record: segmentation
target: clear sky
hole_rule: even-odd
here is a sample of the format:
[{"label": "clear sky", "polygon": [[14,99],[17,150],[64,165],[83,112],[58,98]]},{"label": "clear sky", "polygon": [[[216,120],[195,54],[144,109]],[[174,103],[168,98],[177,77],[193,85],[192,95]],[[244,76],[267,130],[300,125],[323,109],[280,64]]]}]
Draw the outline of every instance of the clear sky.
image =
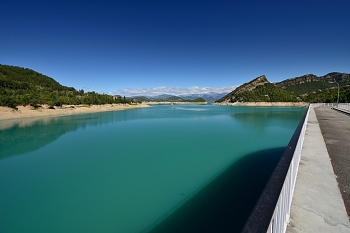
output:
[{"label": "clear sky", "polygon": [[0,2],[0,64],[13,65],[33,69],[55,79],[63,85],[85,90],[119,94],[130,96],[138,93],[165,92],[203,92],[215,90],[230,90],[263,74],[272,82],[278,81],[311,73],[318,75],[324,75],[333,71],[350,73],[350,0],[311,1],[305,0],[282,1],[230,0],[197,1],[167,0],[152,1],[142,0],[112,1],[63,0],[59,1],[22,1],[12,0]]}]

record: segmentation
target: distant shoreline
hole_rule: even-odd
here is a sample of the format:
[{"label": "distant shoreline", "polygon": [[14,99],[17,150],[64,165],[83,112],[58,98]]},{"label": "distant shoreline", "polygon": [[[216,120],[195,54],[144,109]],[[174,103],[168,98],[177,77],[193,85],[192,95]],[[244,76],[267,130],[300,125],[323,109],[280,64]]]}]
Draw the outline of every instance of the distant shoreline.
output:
[{"label": "distant shoreline", "polygon": [[143,104],[152,105],[173,105],[171,104],[178,105],[205,105],[208,103],[206,102],[176,102],[166,101],[162,101],[158,102],[152,101],[149,102],[145,101],[144,103],[143,101]]},{"label": "distant shoreline", "polygon": [[310,104],[309,103],[303,102],[236,102],[234,103],[212,103],[215,105],[219,105],[238,106],[268,106],[285,107],[306,107]]},{"label": "distant shoreline", "polygon": [[92,113],[98,112],[115,111],[130,109],[139,108],[150,107],[146,104],[137,104],[133,105],[127,104],[106,104],[104,105],[64,105],[61,107],[55,107],[55,109],[49,109],[47,105],[43,105],[42,107],[35,109],[29,106],[18,106],[18,110],[13,109],[8,107],[0,107],[0,123],[3,121],[10,120],[28,118],[42,117],[61,116],[77,114]]},{"label": "distant shoreline", "polygon": [[[7,107],[0,106],[0,124],[2,121],[29,118],[43,117],[58,116],[63,116],[68,115],[90,113],[112,111],[116,111],[129,109],[149,107],[151,105],[189,105],[193,104],[202,105],[206,105],[208,102],[145,102],[141,104],[132,105],[126,104],[116,104],[94,105],[65,105],[61,107],[55,107],[55,109],[49,109],[47,105],[43,105],[42,107],[35,109],[29,106],[18,106],[18,110]],[[308,106],[308,103],[302,102],[239,102],[235,103],[213,103],[213,105],[234,106],[270,106],[293,107],[304,107]]]}]

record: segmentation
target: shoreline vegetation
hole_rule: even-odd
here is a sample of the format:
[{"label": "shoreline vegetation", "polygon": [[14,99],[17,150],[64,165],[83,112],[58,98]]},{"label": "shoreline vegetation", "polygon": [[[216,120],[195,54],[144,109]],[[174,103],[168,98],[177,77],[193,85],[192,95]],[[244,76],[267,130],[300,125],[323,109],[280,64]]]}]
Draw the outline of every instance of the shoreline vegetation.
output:
[{"label": "shoreline vegetation", "polygon": [[111,111],[115,111],[139,108],[150,107],[146,104],[105,104],[103,105],[63,105],[60,107],[51,108],[47,105],[42,105],[41,107],[35,108],[31,106],[18,106],[17,110],[13,108],[8,107],[0,106],[0,123],[9,120],[29,118],[46,117],[57,116],[61,116],[77,114],[91,113]]}]

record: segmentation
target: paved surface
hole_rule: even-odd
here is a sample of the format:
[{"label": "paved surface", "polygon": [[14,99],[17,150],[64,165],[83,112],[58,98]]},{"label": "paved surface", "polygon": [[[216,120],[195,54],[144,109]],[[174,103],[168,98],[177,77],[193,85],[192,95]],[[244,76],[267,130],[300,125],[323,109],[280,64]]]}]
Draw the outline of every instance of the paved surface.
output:
[{"label": "paved surface", "polygon": [[350,217],[350,116],[345,114],[326,107],[320,108],[315,108],[316,115],[324,138],[333,167],[335,175],[336,175],[348,215]]},{"label": "paved surface", "polygon": [[310,109],[310,113],[307,126],[296,183],[291,208],[290,222],[287,228],[287,233],[312,232],[320,232],[349,233],[350,229],[349,219],[346,212],[344,203],[338,185],[323,137],[319,125],[314,109]]}]

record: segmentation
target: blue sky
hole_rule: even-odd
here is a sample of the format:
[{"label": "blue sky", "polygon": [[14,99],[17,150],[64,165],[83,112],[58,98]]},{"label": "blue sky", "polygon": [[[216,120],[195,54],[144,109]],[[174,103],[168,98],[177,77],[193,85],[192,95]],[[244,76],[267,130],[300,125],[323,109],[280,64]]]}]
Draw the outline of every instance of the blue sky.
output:
[{"label": "blue sky", "polygon": [[0,64],[13,65],[32,69],[49,76],[64,85],[86,90],[125,95],[152,94],[161,92],[176,93],[187,93],[217,91],[228,91],[265,73],[269,81],[274,82],[311,73],[318,75],[324,75],[333,71],[350,73],[350,0],[318,1],[220,1],[183,1],[179,0],[149,1],[145,0],[113,1],[13,1],[0,2]]}]

